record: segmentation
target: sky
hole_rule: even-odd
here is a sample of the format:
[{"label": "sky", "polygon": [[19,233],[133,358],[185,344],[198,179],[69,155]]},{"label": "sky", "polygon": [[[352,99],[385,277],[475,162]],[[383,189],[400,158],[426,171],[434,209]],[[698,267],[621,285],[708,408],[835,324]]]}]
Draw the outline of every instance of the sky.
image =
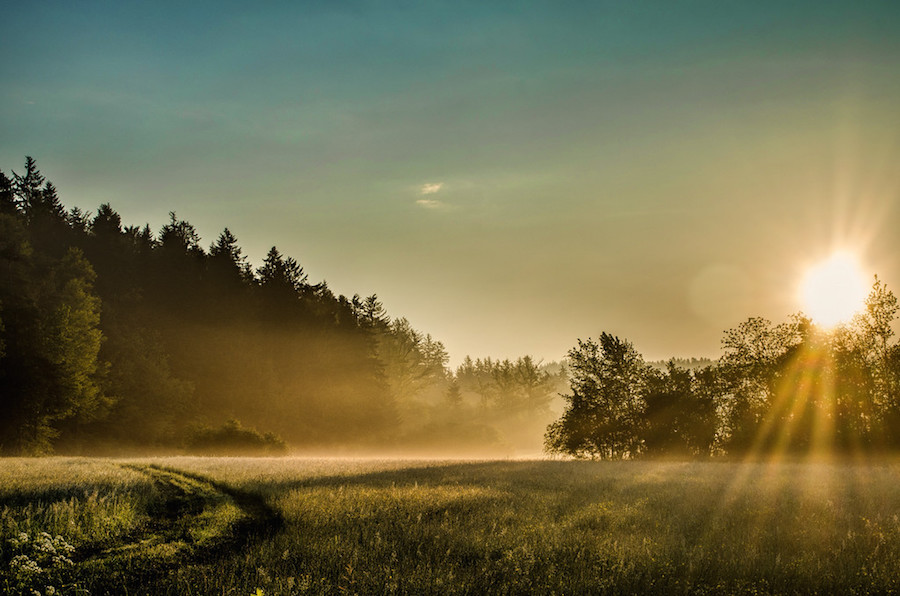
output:
[{"label": "sky", "polygon": [[378,295],[390,313],[445,343],[454,365],[465,356],[558,360],[581,339],[609,332],[628,339],[648,359],[719,356],[722,333],[752,315],[781,321],[801,309],[797,291],[804,271],[837,248],[854,253],[867,276],[878,274],[896,293],[900,285],[900,4],[894,2],[691,1],[581,2],[152,2],[48,1],[7,4],[0,51],[0,170],[21,172],[27,154],[55,184],[65,205],[91,210],[108,201],[127,224],[162,227],[171,211],[195,225],[208,247],[227,225],[255,265],[273,245],[299,261],[313,282],[325,280],[336,294]]}]

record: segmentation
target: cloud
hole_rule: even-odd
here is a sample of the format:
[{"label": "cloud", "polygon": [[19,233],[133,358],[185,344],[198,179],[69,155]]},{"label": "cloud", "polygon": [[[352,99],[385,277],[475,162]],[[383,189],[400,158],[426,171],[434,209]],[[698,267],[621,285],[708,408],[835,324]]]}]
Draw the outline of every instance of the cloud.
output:
[{"label": "cloud", "polygon": [[420,199],[416,201],[416,204],[425,208],[432,209],[437,209],[442,207],[445,205],[441,201],[430,199]]},{"label": "cloud", "polygon": [[445,184],[442,182],[438,182],[436,183],[427,183],[423,185],[420,189],[420,195],[427,195],[434,194],[440,191]]}]

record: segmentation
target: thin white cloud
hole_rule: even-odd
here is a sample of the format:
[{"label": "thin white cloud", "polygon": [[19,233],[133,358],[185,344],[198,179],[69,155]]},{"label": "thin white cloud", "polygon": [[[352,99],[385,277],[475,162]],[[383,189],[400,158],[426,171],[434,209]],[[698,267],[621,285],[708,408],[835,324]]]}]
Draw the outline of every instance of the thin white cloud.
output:
[{"label": "thin white cloud", "polygon": [[420,195],[427,195],[434,194],[440,191],[445,184],[442,182],[438,182],[436,183],[427,183],[423,185],[420,189]]},{"label": "thin white cloud", "polygon": [[422,207],[430,209],[436,209],[441,208],[445,205],[440,201],[432,199],[420,199],[416,201],[416,204]]}]

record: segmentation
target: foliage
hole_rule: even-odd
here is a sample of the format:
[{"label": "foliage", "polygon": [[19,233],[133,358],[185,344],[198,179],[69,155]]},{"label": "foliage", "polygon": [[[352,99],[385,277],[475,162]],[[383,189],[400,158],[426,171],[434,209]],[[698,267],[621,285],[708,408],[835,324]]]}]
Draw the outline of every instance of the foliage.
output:
[{"label": "foliage", "polygon": [[724,418],[721,442],[726,450],[748,450],[765,423],[766,415],[771,409],[775,398],[776,378],[783,367],[788,352],[800,344],[807,321],[800,319],[774,326],[769,321],[760,317],[754,317],[727,331],[722,341],[724,352],[718,363],[726,391],[721,398]]},{"label": "foliage", "polygon": [[714,447],[718,428],[717,405],[717,387],[719,376],[715,368],[710,366],[694,369],[679,368],[674,361],[668,363],[666,371],[656,371],[652,369],[648,372],[648,385],[644,400],[646,405],[643,414],[645,425],[643,433],[645,454],[651,455],[696,457],[710,455]]},{"label": "foliage", "polygon": [[640,437],[649,369],[630,343],[604,332],[597,341],[589,339],[585,341],[579,340],[578,347],[569,351],[568,361],[571,372],[571,394],[563,396],[568,406],[562,418],[550,426],[547,432],[546,445],[551,452],[567,453],[579,457],[618,459],[637,456],[642,448]]},{"label": "foliage", "polygon": [[[5,416],[0,421],[0,453],[47,453],[56,448],[77,451],[175,446],[186,429],[203,419],[219,424],[231,416],[304,445],[368,444],[398,435],[397,401],[409,385],[402,365],[387,373],[386,352],[378,353],[387,314],[374,296],[364,300],[333,295],[325,282],[310,284],[299,262],[272,249],[258,270],[251,269],[233,233],[226,228],[206,253],[196,228],[173,213],[156,236],[148,226],[123,226],[121,216],[108,204],[101,205],[93,216],[79,209],[64,211],[55,187],[45,179],[33,159],[27,157],[24,174],[0,175],[0,383]],[[440,370],[429,369],[428,380],[443,374],[439,342],[427,338],[424,349]],[[409,327],[403,333],[419,335]]]},{"label": "foliage", "polygon": [[0,426],[0,450],[8,452],[41,453],[48,451],[62,421],[69,419],[88,420],[109,404],[100,384],[106,367],[98,358],[102,337],[100,328],[100,301],[93,291],[94,271],[79,248],[71,247],[59,258],[34,252],[25,226],[12,216],[0,214],[0,268],[5,273],[0,280],[0,300],[3,324],[1,341],[5,349],[0,356],[0,384],[3,388],[4,416]]},{"label": "foliage", "polygon": [[573,374],[566,412],[546,430],[546,450],[577,457],[617,459],[642,455],[695,457],[716,454],[759,456],[805,454],[820,457],[844,453],[876,452],[898,449],[900,440],[900,346],[890,343],[898,304],[894,295],[876,276],[864,310],[849,323],[830,331],[818,328],[800,313],[780,325],[755,316],[724,333],[722,357],[713,365],[685,370],[671,360],[665,370],[645,366],[629,343],[603,333],[600,342],[582,341],[569,354]]},{"label": "foliage", "polygon": [[285,442],[274,434],[269,432],[262,434],[252,428],[244,428],[239,421],[232,419],[225,422],[222,426],[214,428],[202,427],[196,429],[187,436],[186,443],[189,452],[208,455],[224,455],[228,454],[249,455],[258,454],[275,455],[284,453],[286,449]]},{"label": "foliage", "polygon": [[505,445],[508,452],[530,454],[539,452],[541,446],[539,441],[547,425],[556,415],[553,409],[565,384],[567,372],[565,366],[555,363],[540,363],[527,355],[514,360],[472,359],[467,356],[456,370],[453,380],[448,386],[444,398],[450,414],[459,419],[467,419],[473,427],[484,424],[495,430],[499,444]]},{"label": "foliage", "polygon": [[443,344],[428,335],[416,331],[404,317],[392,321],[378,336],[378,354],[385,367],[385,372],[391,386],[392,393],[402,402],[410,400],[425,387],[443,379],[445,375],[445,366],[449,358]]}]

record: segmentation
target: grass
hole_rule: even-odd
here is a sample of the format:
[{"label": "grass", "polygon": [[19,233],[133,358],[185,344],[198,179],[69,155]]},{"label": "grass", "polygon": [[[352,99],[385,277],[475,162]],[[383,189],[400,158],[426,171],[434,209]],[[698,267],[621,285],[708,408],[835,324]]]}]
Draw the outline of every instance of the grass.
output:
[{"label": "grass", "polygon": [[[5,571],[10,577],[11,541],[18,530],[58,532],[75,547],[74,565],[60,581],[61,591],[105,593],[221,594],[472,594],[731,593],[886,593],[900,590],[900,464],[583,462],[543,461],[431,461],[310,459],[168,458],[151,460],[0,460],[0,510]],[[100,540],[111,546],[106,555],[88,552]],[[60,518],[54,508],[69,512]]]},{"label": "grass", "polygon": [[149,504],[158,497],[151,481],[139,473],[104,461],[73,458],[57,458],[39,459],[11,458],[0,460],[0,537],[7,539],[0,542],[0,553],[3,553],[10,537],[21,532],[36,534],[42,531],[63,535],[80,545],[112,541],[131,530],[144,521]]}]

